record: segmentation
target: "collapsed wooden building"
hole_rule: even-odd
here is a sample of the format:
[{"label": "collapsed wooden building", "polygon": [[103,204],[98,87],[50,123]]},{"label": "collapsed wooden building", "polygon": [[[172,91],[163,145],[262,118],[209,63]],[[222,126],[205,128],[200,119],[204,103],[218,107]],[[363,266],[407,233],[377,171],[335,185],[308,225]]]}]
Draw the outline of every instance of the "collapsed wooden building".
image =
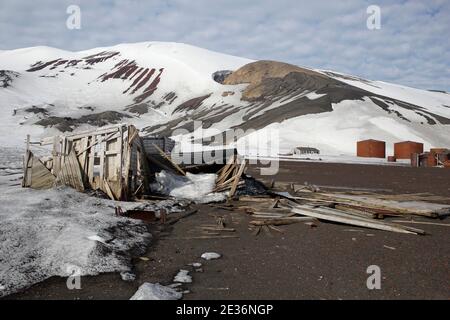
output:
[{"label": "collapsed wooden building", "polygon": [[[44,189],[62,185],[69,186],[79,191],[92,190],[101,190],[113,200],[129,201],[138,198],[151,195],[150,185],[156,173],[162,170],[168,170],[180,175],[185,175],[186,171],[199,172],[209,171],[218,173],[217,183],[218,191],[231,190],[231,196],[242,183],[238,184],[246,166],[238,164],[238,157],[236,149],[224,149],[223,155],[220,151],[212,162],[190,165],[196,154],[187,154],[187,165],[179,164],[172,160],[170,155],[174,142],[167,138],[141,137],[138,130],[132,125],[121,124],[118,125],[70,134],[64,134],[43,138],[36,142],[31,142],[28,135],[26,153],[24,159],[24,171],[22,186],[37,189]],[[228,181],[223,181],[222,169],[225,164]],[[209,158],[202,155],[202,159]]]},{"label": "collapsed wooden building", "polygon": [[[141,192],[146,192],[148,175],[149,170],[146,159],[142,139],[139,135],[139,131],[132,125],[121,124],[115,126],[72,134],[67,134],[44,138],[37,142],[31,142],[27,137],[27,148],[24,163],[24,173],[22,186],[42,189],[60,185],[70,186],[80,191],[87,189],[102,190],[112,199],[119,200],[126,200]],[[50,146],[49,154],[40,156],[35,155],[29,148],[34,145],[38,146],[41,154],[44,147]]]},{"label": "collapsed wooden building", "polygon": [[[172,148],[171,142],[161,141],[154,137],[140,137],[138,129],[131,125],[118,125],[79,133],[59,135],[42,139],[38,142],[31,142],[28,135],[22,186],[41,189],[62,185],[73,187],[79,191],[91,190],[102,190],[110,199],[128,201],[136,199],[147,200],[145,195],[150,195],[155,199],[161,199],[160,195],[151,195],[150,184],[158,170],[171,170],[174,174],[190,176],[185,171],[206,166],[216,174],[215,186],[210,193],[227,192],[228,200],[239,199],[238,203],[230,201],[223,205],[212,205],[213,208],[244,212],[251,215],[252,219],[248,224],[256,236],[262,229],[270,233],[270,229],[282,232],[275,227],[299,222],[314,223],[318,220],[374,229],[413,234],[426,234],[423,230],[389,222],[380,221],[385,217],[416,216],[435,218],[442,218],[450,214],[450,205],[428,202],[436,198],[416,194],[400,195],[380,194],[350,189],[346,192],[321,191],[316,185],[296,185],[292,183],[281,184],[272,180],[269,187],[245,175],[247,161],[238,155],[236,150],[217,156],[218,171],[209,161],[195,167],[179,165],[172,160],[168,150]],[[115,213],[124,214],[118,205]],[[221,160],[224,156],[228,157],[224,164]],[[449,154],[443,148],[440,153]],[[194,155],[188,153],[189,159]],[[225,197],[217,201],[225,201]],[[222,229],[228,232],[230,228]]]}]

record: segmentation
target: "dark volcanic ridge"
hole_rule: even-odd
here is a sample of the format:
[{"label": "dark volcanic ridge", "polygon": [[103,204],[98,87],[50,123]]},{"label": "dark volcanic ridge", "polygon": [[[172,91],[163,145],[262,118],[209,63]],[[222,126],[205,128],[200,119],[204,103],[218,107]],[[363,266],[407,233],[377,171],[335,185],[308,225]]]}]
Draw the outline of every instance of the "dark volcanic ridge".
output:
[{"label": "dark volcanic ridge", "polygon": [[10,86],[14,79],[19,77],[20,75],[20,73],[9,70],[0,70],[0,88],[6,88]]},{"label": "dark volcanic ridge", "polygon": [[[133,99],[135,103],[141,103],[155,92],[160,81],[164,68],[154,68],[138,65],[134,60],[122,59],[110,70],[97,78],[98,81],[103,82],[112,79],[118,79],[129,82],[131,84],[121,93],[125,94],[136,95]],[[40,75],[40,77],[47,77],[54,78],[58,77],[58,73],[65,72],[65,69],[69,68],[70,76],[76,75],[76,69],[90,69],[95,65],[110,60],[114,60],[121,56],[120,52],[114,51],[106,51],[85,57],[81,59],[72,59],[72,60],[60,58],[45,62],[39,61],[31,65],[27,72],[48,71],[49,74]]]},{"label": "dark volcanic ridge", "polygon": [[87,115],[84,115],[78,118],[65,117],[61,117],[51,116],[47,118],[39,120],[34,124],[40,125],[46,127],[53,127],[57,128],[60,132],[70,132],[74,130],[77,126],[84,124],[88,124],[92,126],[102,127],[107,125],[120,123],[124,119],[132,117],[128,115],[114,111],[104,111],[106,112],[95,113]]}]

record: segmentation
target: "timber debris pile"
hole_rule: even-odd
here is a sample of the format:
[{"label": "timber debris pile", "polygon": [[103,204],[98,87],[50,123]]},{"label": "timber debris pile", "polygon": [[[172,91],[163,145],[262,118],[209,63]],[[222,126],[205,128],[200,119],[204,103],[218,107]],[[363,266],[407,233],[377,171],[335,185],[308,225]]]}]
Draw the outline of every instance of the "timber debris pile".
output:
[{"label": "timber debris pile", "polygon": [[248,214],[251,219],[249,223],[256,235],[262,230],[267,231],[272,230],[281,231],[276,227],[296,223],[305,223],[315,228],[320,221],[328,222],[386,231],[409,234],[424,235],[425,231],[421,229],[397,223],[383,221],[387,217],[391,217],[409,220],[393,220],[397,222],[414,223],[413,217],[442,218],[450,214],[450,205],[430,203],[427,195],[400,195],[392,196],[365,192],[361,193],[333,193],[312,191],[306,188],[297,191],[293,194],[286,191],[278,192],[272,192],[266,197],[240,197],[240,204],[235,210],[241,210]]},{"label": "timber debris pile", "polygon": [[[434,203],[443,199],[421,194],[395,195],[353,190],[342,192],[324,191],[313,185],[301,185],[275,186],[274,182],[267,186],[246,174],[248,162],[234,149],[214,161],[193,165],[181,164],[173,159],[171,153],[173,142],[165,137],[141,137],[138,130],[132,125],[119,124],[111,127],[71,134],[66,134],[45,138],[33,143],[28,135],[22,186],[37,189],[51,188],[57,186],[69,186],[79,191],[104,196],[115,201],[127,201],[144,202],[176,199],[186,211],[177,218],[168,219],[166,209],[149,212],[144,209],[125,212],[118,203],[115,214],[152,222],[173,223],[196,212],[183,203],[210,203],[210,207],[243,213],[248,219],[249,229],[256,235],[262,233],[282,232],[281,226],[296,223],[305,223],[314,228],[321,221],[400,233],[422,235],[426,232],[416,227],[391,221],[387,222],[384,217],[408,218],[416,216],[431,218],[441,218],[450,214],[450,205]],[[235,232],[234,228],[227,227],[219,218],[216,224],[202,226],[202,230],[217,233],[222,232]]]}]

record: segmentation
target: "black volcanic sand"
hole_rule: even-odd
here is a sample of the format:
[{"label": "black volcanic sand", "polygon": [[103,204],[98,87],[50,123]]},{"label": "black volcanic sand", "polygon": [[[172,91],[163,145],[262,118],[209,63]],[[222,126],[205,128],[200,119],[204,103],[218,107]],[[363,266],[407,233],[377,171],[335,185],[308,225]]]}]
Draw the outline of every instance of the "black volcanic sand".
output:
[{"label": "black volcanic sand", "polygon": [[253,166],[246,172],[263,181],[268,182],[274,179],[277,181],[300,184],[308,183],[318,185],[338,187],[348,187],[368,189],[388,189],[392,194],[413,193],[429,193],[450,198],[450,170],[439,168],[414,168],[407,166],[373,165],[331,163],[326,163],[302,161],[292,162],[284,161],[280,163],[280,168],[276,177],[268,176],[260,176],[258,166]]},{"label": "black volcanic sand", "polygon": [[[248,217],[245,213],[228,211],[201,204],[196,214],[181,220],[171,227],[152,226],[155,241],[146,254],[148,261],[136,260],[137,279],[133,282],[122,281],[117,273],[82,278],[82,290],[67,291],[64,279],[55,277],[36,285],[22,293],[7,297],[11,299],[129,299],[142,282],[158,282],[169,285],[180,268],[191,270],[194,283],[182,286],[191,292],[184,295],[184,299],[450,299],[450,289],[448,285],[450,253],[448,227],[431,225],[412,225],[426,230],[430,235],[423,236],[399,234],[328,223],[318,223],[316,229],[301,223],[280,227],[284,233],[272,232],[271,236],[264,233],[254,236],[248,229]],[[283,162],[276,181],[301,183],[306,182],[328,186],[393,189],[391,193],[406,193],[428,192],[442,196],[450,196],[450,170],[339,164],[295,162]],[[216,223],[212,215],[224,216],[228,227],[235,228],[238,238],[218,239],[184,239],[200,235],[199,225]],[[367,290],[367,268],[370,264],[381,267],[381,290]],[[224,255],[220,260],[204,261],[198,257],[205,251],[213,251]],[[186,264],[199,261],[203,263],[203,272],[196,272]],[[421,219],[417,220],[450,224],[448,219],[441,220]],[[255,166],[248,170],[257,177],[258,171]]]}]

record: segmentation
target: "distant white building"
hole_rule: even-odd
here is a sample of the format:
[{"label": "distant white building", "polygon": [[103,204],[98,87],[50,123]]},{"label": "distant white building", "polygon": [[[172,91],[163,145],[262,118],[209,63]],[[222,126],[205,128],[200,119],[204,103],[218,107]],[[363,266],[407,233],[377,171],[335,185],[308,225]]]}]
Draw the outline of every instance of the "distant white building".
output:
[{"label": "distant white building", "polygon": [[319,149],[311,147],[297,147],[293,149],[292,153],[295,155],[301,155],[316,154],[320,154],[320,153]]}]

